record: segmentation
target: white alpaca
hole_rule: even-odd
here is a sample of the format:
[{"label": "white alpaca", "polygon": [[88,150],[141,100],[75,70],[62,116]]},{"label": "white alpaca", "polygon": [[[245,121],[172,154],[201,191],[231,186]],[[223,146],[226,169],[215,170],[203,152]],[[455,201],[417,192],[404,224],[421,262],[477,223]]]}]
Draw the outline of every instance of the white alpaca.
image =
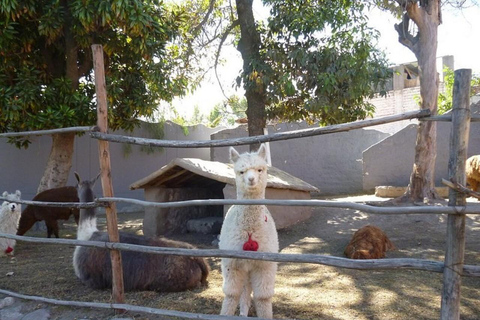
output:
[{"label": "white alpaca", "polygon": [[[223,291],[225,295],[221,311],[221,315],[234,315],[240,301],[240,316],[248,316],[251,300],[251,294],[253,290],[253,298],[257,316],[264,318],[272,318],[272,300],[274,293],[275,277],[277,269],[277,263],[268,261],[222,258]],[[228,210],[221,230],[219,248],[226,250],[245,250],[277,253],[279,250],[278,237],[274,221],[265,205],[234,205]],[[237,199],[264,199],[267,182],[266,147],[262,144],[257,152],[240,154],[231,146],[230,151],[230,158],[234,165],[237,195]]]},{"label": "white alpaca", "polygon": [[[21,204],[16,203],[17,200],[20,200],[21,193],[18,189],[14,194],[9,194],[6,190],[2,195],[3,197],[8,199],[8,201],[3,201],[0,212],[0,232],[14,235],[16,234],[21,213]],[[16,242],[14,239],[0,238],[0,256],[13,255],[13,253]]]}]

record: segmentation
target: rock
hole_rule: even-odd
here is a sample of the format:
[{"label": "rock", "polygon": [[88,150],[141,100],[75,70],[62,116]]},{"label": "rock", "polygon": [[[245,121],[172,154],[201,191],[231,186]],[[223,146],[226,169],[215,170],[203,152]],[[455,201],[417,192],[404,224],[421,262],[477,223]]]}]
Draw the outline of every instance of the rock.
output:
[{"label": "rock", "polygon": [[8,306],[12,305],[14,302],[15,301],[13,297],[7,297],[3,299],[0,303],[0,309],[1,309]]},{"label": "rock", "polygon": [[15,307],[8,307],[4,309],[0,310],[0,319],[3,320],[18,320],[22,319],[23,315],[21,312],[20,314],[21,306],[17,306]]},{"label": "rock", "polygon": [[25,315],[22,319],[23,320],[48,320],[50,317],[50,312],[46,309],[39,309]]}]

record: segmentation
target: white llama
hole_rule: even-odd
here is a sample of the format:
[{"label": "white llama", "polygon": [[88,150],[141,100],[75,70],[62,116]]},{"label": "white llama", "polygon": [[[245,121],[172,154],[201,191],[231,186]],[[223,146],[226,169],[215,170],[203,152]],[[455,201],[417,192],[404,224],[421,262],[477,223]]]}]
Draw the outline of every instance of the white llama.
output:
[{"label": "white llama", "polygon": [[[277,263],[268,261],[222,258],[223,291],[225,295],[220,315],[234,315],[240,301],[240,316],[248,316],[251,300],[251,294],[253,289],[253,298],[257,316],[263,318],[272,318],[272,300],[274,293],[275,277],[277,269]],[[274,221],[265,205],[234,205],[228,210],[221,230],[219,248],[226,250],[244,250],[275,253],[279,251],[278,237]],[[240,154],[231,146],[230,151],[230,158],[234,165],[236,180],[237,199],[264,199],[267,182],[267,172],[266,149],[263,143],[257,152]]]},{"label": "white llama", "polygon": [[[19,221],[21,212],[21,204],[16,203],[21,197],[21,193],[18,189],[14,194],[10,194],[6,191],[1,195],[9,200],[2,202],[0,213],[0,232],[3,233],[15,235],[17,231]],[[7,238],[0,238],[0,256],[13,255],[16,242],[16,240]]]}]

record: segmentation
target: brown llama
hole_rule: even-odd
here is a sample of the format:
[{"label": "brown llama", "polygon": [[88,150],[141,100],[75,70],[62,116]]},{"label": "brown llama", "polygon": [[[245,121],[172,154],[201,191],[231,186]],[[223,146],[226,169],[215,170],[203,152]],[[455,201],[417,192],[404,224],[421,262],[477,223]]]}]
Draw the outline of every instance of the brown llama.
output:
[{"label": "brown llama", "polygon": [[[38,221],[45,221],[47,229],[47,235],[49,239],[53,233],[57,239],[59,237],[59,233],[58,220],[68,220],[72,214],[73,215],[78,226],[79,216],[79,208],[53,207],[46,207],[42,206],[28,205],[21,214],[18,228],[17,235],[23,235]],[[65,186],[46,190],[37,194],[31,201],[52,202],[79,202],[76,187],[72,186]]]},{"label": "brown llama", "polygon": [[[188,290],[206,284],[209,271],[208,265],[203,258],[197,257],[167,255],[129,251],[121,251],[124,285],[125,291],[134,291],[149,290],[161,292],[175,292]],[[77,277],[87,286],[97,289],[112,288],[112,269],[109,251],[105,249],[77,246],[73,258],[73,266]],[[95,208],[82,209],[80,211],[80,219],[77,234],[77,240],[84,240],[108,242],[108,233],[97,231]],[[120,232],[119,235],[121,243],[152,246],[195,249],[192,245],[183,242],[169,240],[161,238],[149,238],[139,235]],[[78,183],[78,195],[81,202],[94,202],[94,195],[92,189],[96,179],[89,181],[81,181],[79,175],[75,173]]]},{"label": "brown llama", "polygon": [[385,258],[386,251],[393,250],[396,248],[386,235],[379,227],[368,225],[361,228],[355,232],[351,240],[347,246],[344,252],[347,257],[353,259],[376,259]]}]

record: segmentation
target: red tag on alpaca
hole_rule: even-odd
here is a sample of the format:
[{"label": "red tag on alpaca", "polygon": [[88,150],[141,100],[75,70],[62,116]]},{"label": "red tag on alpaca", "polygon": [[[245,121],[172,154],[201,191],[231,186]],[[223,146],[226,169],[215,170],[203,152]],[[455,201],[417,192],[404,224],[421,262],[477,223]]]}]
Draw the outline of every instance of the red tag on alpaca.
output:
[{"label": "red tag on alpaca", "polygon": [[6,250],[5,251],[6,254],[11,253],[13,250],[13,248],[9,246],[8,246]]},{"label": "red tag on alpaca", "polygon": [[257,251],[259,246],[258,247],[258,242],[255,241],[251,239],[251,234],[248,234],[249,238],[247,242],[244,243],[243,248],[244,251]]}]

